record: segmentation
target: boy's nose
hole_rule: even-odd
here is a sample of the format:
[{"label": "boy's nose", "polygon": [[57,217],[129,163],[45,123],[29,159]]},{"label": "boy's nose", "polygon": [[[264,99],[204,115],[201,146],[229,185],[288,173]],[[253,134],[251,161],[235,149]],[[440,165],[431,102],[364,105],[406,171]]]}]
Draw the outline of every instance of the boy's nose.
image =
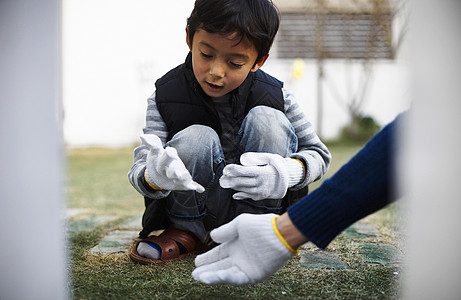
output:
[{"label": "boy's nose", "polygon": [[219,78],[224,77],[225,72],[225,68],[223,64],[224,63],[218,62],[214,62],[211,67],[210,70],[210,74],[214,77],[215,77]]}]

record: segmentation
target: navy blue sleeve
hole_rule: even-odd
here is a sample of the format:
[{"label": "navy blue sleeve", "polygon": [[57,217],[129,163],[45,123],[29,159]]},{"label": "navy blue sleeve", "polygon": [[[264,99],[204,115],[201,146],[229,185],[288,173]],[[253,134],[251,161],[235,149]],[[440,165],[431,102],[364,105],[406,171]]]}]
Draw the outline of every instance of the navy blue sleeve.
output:
[{"label": "navy blue sleeve", "polygon": [[295,226],[312,242],[321,248],[325,248],[338,234],[358,220],[382,208],[391,202],[395,197],[392,187],[394,156],[396,152],[396,123],[399,117],[381,130],[347,163],[329,179],[325,180],[323,184],[298,202],[288,208],[288,213]]}]

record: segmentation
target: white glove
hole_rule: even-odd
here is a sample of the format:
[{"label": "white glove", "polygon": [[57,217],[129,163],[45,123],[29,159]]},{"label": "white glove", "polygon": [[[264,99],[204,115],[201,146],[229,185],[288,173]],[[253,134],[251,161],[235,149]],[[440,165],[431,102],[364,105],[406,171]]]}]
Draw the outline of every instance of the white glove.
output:
[{"label": "white glove", "polygon": [[199,184],[193,180],[191,175],[179,157],[176,150],[172,147],[166,147],[165,150],[159,137],[153,134],[144,134],[140,137],[144,145],[148,147],[150,151],[147,156],[146,163],[145,179],[152,185],[161,189],[170,190],[194,190],[200,193],[204,192],[205,189]]},{"label": "white glove", "polygon": [[201,255],[197,256],[195,260],[196,269],[191,273],[194,279],[206,284],[216,284],[225,283],[235,285],[241,285],[257,283],[262,281],[273,274],[285,264],[298,251],[293,249],[289,250],[285,241],[278,231],[275,225],[276,214],[241,214],[232,221],[214,230],[210,233],[213,240],[222,244]]},{"label": "white glove", "polygon": [[239,191],[233,195],[233,199],[241,199],[250,198],[254,200],[271,199],[280,199],[284,197],[288,188],[300,182],[304,175],[303,166],[300,161],[290,158],[284,158],[277,154],[252,152],[248,152],[241,155],[240,159],[241,165],[233,164],[227,165],[223,170],[223,175],[220,179],[220,185],[224,188],[230,188]]}]

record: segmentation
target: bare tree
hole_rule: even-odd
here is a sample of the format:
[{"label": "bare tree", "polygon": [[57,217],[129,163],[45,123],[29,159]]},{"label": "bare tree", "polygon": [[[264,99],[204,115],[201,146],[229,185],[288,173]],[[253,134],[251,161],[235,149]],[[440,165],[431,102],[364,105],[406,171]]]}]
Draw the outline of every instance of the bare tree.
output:
[{"label": "bare tree", "polygon": [[[373,72],[377,59],[395,59],[407,30],[407,21],[406,0],[277,0],[278,4],[282,9],[282,19],[281,26],[278,36],[278,57],[283,58],[299,58],[316,59],[318,67],[317,78],[317,133],[322,137],[323,109],[324,97],[326,93],[331,94],[335,100],[349,115],[351,132],[357,131],[360,127],[358,123],[363,119],[363,109],[368,97],[368,93],[372,86]],[[345,76],[346,90],[339,89],[328,69],[326,60],[339,59],[345,62]],[[360,68],[359,76],[354,79],[352,74],[358,64]]]},{"label": "bare tree", "polygon": [[[336,101],[347,111],[350,118],[350,123],[347,127],[348,134],[353,138],[359,138],[363,126],[373,126],[378,129],[372,119],[363,115],[363,108],[367,98],[367,94],[371,87],[374,67],[376,60],[384,58],[395,59],[407,31],[406,0],[373,0],[361,1],[357,0],[337,2],[317,0],[313,1],[306,0],[307,13],[311,18],[315,14],[316,25],[315,29],[316,47],[316,56],[318,67],[318,122],[317,127],[320,136],[322,132],[323,110],[323,104],[324,87],[331,93]],[[341,58],[347,63],[345,76],[348,88],[345,93],[341,93],[324,67],[324,59]],[[359,62],[361,66],[361,76],[354,90],[351,82],[350,65]],[[399,26],[391,26],[399,22]],[[373,134],[373,127],[372,131],[368,135]]]}]

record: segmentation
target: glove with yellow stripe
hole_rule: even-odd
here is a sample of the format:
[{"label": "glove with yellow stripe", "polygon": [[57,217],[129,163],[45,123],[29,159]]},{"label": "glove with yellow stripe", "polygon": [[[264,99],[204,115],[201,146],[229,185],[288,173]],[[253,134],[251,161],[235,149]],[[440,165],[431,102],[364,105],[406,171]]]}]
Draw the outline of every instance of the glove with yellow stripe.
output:
[{"label": "glove with yellow stripe", "polygon": [[209,251],[196,257],[195,261],[196,269],[191,273],[194,279],[206,284],[218,284],[225,283],[233,285],[243,285],[256,283],[262,281],[273,274],[279,269],[292,257],[299,251],[294,249],[283,239],[276,226],[275,221],[278,215],[272,214],[241,214],[232,221],[212,231],[210,234],[214,241],[222,244]]},{"label": "glove with yellow stripe", "polygon": [[224,188],[231,188],[237,191],[233,196],[234,199],[242,199],[249,198],[257,201],[265,199],[281,199],[285,196],[287,189],[299,183],[303,178],[305,173],[302,162],[296,159],[290,158],[285,158],[279,155],[270,153],[247,152],[241,155],[240,159],[241,165],[235,164],[229,164],[223,170],[223,175],[220,179],[220,185]]},{"label": "glove with yellow stripe", "polygon": [[159,190],[161,189],[173,191],[178,190],[193,190],[202,193],[205,189],[199,184],[193,180],[191,175],[179,157],[175,148],[167,147],[165,150],[159,137],[153,134],[143,134],[140,138],[145,146],[149,149],[149,153],[147,155],[145,177],[146,182],[154,189]]}]

